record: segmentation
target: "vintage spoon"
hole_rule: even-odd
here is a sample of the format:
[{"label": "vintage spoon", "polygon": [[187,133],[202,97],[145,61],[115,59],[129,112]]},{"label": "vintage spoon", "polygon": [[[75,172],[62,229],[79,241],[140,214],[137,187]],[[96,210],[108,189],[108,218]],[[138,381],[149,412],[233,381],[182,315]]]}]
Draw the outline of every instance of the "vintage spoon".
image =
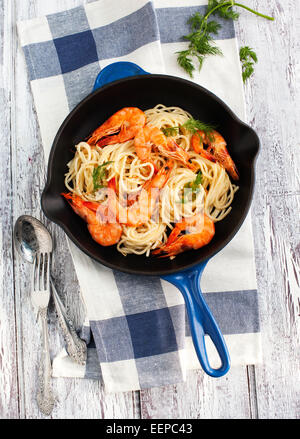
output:
[{"label": "vintage spoon", "polygon": [[[14,231],[14,240],[16,249],[22,258],[33,265],[37,253],[43,248],[45,242],[52,242],[52,238],[49,232],[43,224],[34,217],[25,215],[18,218],[15,224]],[[78,337],[73,322],[69,317],[55,287],[52,277],[50,279],[52,294],[59,322],[66,342],[66,349],[70,357],[78,364],[85,365],[87,357],[87,350],[86,343]]]}]

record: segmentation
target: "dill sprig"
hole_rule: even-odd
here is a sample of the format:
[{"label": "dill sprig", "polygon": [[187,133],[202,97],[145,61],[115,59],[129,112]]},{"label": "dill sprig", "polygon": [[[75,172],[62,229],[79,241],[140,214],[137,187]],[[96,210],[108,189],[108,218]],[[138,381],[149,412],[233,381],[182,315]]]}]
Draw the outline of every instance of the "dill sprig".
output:
[{"label": "dill sprig", "polygon": [[232,9],[233,4],[234,2],[227,1],[209,0],[208,3],[208,12],[214,13],[222,18],[227,19],[237,20],[239,17],[239,13]]},{"label": "dill sprig", "polygon": [[241,48],[240,49],[240,60],[242,64],[242,74],[243,82],[244,82],[253,74],[254,70],[254,63],[257,63],[258,59],[256,53],[249,46],[245,46]]},{"label": "dill sprig", "polygon": [[164,134],[166,137],[170,137],[175,136],[180,133],[180,130],[184,129],[188,131],[193,134],[197,133],[199,131],[203,131],[207,136],[211,135],[212,131],[216,129],[214,125],[198,120],[191,118],[189,118],[185,123],[179,126],[175,126],[163,128],[161,129]]},{"label": "dill sprig", "polygon": [[[233,0],[208,0],[208,6],[204,15],[197,12],[189,18],[188,23],[191,29],[191,33],[183,37],[183,38],[189,42],[188,49],[178,52],[177,60],[179,65],[192,77],[195,70],[195,61],[198,62],[198,69],[201,70],[205,58],[210,55],[222,55],[222,52],[220,48],[216,46],[213,37],[218,34],[221,27],[219,23],[214,20],[207,21],[211,15],[215,15],[227,19],[237,20],[239,17],[239,13],[233,8],[238,7],[242,8],[256,15],[272,21],[275,19],[274,18],[258,12],[244,5]],[[251,69],[251,65],[248,65],[247,70],[246,79]]]},{"label": "dill sprig", "polygon": [[176,136],[179,132],[180,127],[178,126],[172,126],[174,127],[170,127],[162,128],[162,130],[163,134],[167,137],[172,137]]},{"label": "dill sprig", "polygon": [[207,18],[198,12],[196,12],[189,20],[188,22],[191,28],[191,33],[183,37],[186,40],[190,41],[188,49],[180,52],[178,52],[178,57],[177,59],[180,66],[192,77],[195,69],[194,63],[194,59],[198,59],[198,68],[201,70],[206,55],[221,55],[222,53],[220,49],[215,44],[213,40],[213,34],[217,35],[221,25],[215,21],[207,21]]},{"label": "dill sprig", "polygon": [[190,118],[181,126],[184,128],[188,131],[194,134],[198,131],[202,131],[206,134],[208,134],[212,132],[216,128],[214,125],[198,120],[191,118]]}]

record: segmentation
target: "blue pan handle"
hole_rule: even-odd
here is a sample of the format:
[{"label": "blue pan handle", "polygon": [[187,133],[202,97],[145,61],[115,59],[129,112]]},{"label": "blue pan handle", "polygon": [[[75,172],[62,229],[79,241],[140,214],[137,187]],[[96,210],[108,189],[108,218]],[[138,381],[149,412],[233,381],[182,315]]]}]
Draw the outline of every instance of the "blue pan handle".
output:
[{"label": "blue pan handle", "polygon": [[[220,377],[226,374],[230,367],[230,357],[224,339],[220,330],[203,297],[200,287],[200,282],[203,271],[208,261],[207,261],[189,270],[165,276],[162,278],[175,285],[180,290],[184,297],[190,324],[191,332],[196,352],[201,365],[206,373],[213,377]],[[132,76],[150,74],[132,62],[117,62],[109,65],[100,72],[96,80],[94,87],[94,91],[114,81]],[[205,339],[205,334],[209,335],[216,348],[221,360],[221,365],[219,369],[213,369],[210,365],[206,350]]]},{"label": "blue pan handle", "polygon": [[[180,290],[184,297],[191,330],[191,334],[196,352],[201,365],[205,372],[209,375],[216,378],[224,376],[230,368],[230,358],[226,344],[222,334],[213,316],[204,299],[200,286],[200,282],[203,271],[206,266],[208,261],[205,262],[189,270],[171,275],[163,276],[163,278],[174,285]],[[205,335],[209,335],[219,355],[221,362],[221,366],[217,369],[211,368],[206,349],[205,339]]]},{"label": "blue pan handle", "polygon": [[145,75],[150,74],[142,69],[142,68],[135,64],[130,62],[116,62],[109,65],[102,70],[99,74],[96,80],[93,91],[97,90],[105,85],[120,79],[126,78],[132,76],[141,75]]}]

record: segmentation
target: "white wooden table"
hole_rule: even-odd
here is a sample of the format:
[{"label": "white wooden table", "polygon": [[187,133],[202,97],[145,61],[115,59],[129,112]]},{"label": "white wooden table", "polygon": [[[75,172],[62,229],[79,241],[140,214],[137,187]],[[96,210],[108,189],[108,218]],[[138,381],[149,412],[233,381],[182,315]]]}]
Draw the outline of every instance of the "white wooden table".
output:
[{"label": "white wooden table", "polygon": [[[257,131],[262,143],[261,153],[257,165],[257,182],[253,206],[253,222],[260,307],[264,363],[256,367],[233,367],[225,377],[215,380],[207,376],[201,371],[190,373],[185,384],[138,392],[105,395],[98,381],[75,379],[55,379],[52,384],[59,400],[53,413],[52,418],[153,418],[215,418],[219,419],[250,418],[300,418],[299,395],[299,277],[300,241],[299,214],[300,199],[299,178],[300,161],[299,154],[300,79],[299,22],[299,0],[244,0],[247,5],[275,17],[277,21],[270,23],[243,12],[236,28],[240,44],[254,47],[259,57],[255,75],[245,88],[249,124]],[[63,231],[47,222],[41,212],[40,197],[45,181],[45,169],[40,137],[23,55],[18,43],[15,21],[55,12],[82,4],[83,0],[0,0],[0,124],[1,146],[0,175],[1,219],[0,242],[1,291],[0,304],[0,418],[42,418],[35,401],[37,368],[40,352],[39,328],[34,319],[29,299],[30,266],[22,263],[13,248],[12,235],[14,221],[22,214],[30,214],[42,219],[49,227],[56,239],[54,275],[58,283],[58,287],[78,325],[82,322],[82,313],[76,277]],[[63,345],[53,309],[50,314],[51,355],[55,355]]]}]

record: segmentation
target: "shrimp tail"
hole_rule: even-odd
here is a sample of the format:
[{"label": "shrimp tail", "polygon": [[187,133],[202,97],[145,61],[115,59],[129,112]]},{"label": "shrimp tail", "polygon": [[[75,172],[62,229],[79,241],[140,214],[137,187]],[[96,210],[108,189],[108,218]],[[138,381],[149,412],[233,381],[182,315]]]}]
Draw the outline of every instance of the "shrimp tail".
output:
[{"label": "shrimp tail", "polygon": [[[188,250],[196,250],[208,244],[212,239],[215,233],[215,227],[213,222],[206,214],[197,214],[191,217],[185,218],[181,223],[177,223],[170,235],[166,244],[160,248],[153,251],[151,254],[162,257],[171,257]],[[186,233],[183,236],[182,232]]]},{"label": "shrimp tail", "polygon": [[114,245],[118,243],[121,237],[123,230],[122,226],[115,221],[113,223],[108,207],[104,206],[99,203],[93,202],[88,202],[81,199],[78,195],[67,193],[60,194],[68,201],[74,212],[84,220],[87,224],[88,231],[95,242],[105,247]]},{"label": "shrimp tail", "polygon": [[[213,131],[209,135],[206,133],[200,130],[192,136],[191,144],[195,152],[199,154],[203,157],[213,162],[219,162],[221,166],[223,166],[232,178],[234,180],[239,180],[239,175],[236,166],[229,153],[227,149],[227,145],[224,139],[217,131]],[[204,148],[204,144],[208,146],[206,150]]]},{"label": "shrimp tail", "polygon": [[135,107],[125,107],[114,114],[105,122],[93,132],[87,141],[88,145],[96,145],[102,147],[113,144],[124,142],[134,138],[141,127],[142,128],[146,122],[146,117],[143,111]]}]

